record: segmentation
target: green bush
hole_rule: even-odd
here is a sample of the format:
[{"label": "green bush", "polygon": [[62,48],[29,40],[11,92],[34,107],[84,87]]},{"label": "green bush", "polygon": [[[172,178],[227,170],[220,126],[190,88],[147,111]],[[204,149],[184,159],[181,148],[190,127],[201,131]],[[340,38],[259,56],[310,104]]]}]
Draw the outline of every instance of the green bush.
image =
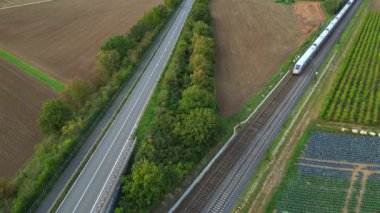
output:
[{"label": "green bush", "polygon": [[72,113],[69,107],[66,103],[59,99],[54,99],[48,101],[43,104],[41,112],[38,119],[38,123],[39,127],[42,132],[47,134],[52,133],[56,133],[60,131],[61,129],[72,116]]},{"label": "green bush", "polygon": [[345,5],[346,1],[347,0],[324,0],[324,3],[323,1],[322,5],[327,13],[330,15],[333,15],[339,12],[341,8]]}]

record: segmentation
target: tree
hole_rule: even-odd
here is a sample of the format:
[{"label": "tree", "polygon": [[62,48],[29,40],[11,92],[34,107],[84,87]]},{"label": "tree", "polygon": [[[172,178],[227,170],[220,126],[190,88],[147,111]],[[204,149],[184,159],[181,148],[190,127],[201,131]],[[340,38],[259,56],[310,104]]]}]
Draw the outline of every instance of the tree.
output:
[{"label": "tree", "polygon": [[183,153],[184,157],[188,160],[197,160],[206,149],[208,147],[211,145],[210,140],[213,136],[216,130],[217,124],[217,119],[215,115],[214,110],[207,108],[203,108],[199,109],[195,109],[184,115],[183,116],[180,123],[177,124],[173,132],[180,137],[183,144],[185,148]]},{"label": "tree", "polygon": [[93,91],[92,87],[88,82],[78,78],[73,79],[75,80],[70,81],[61,95],[63,100],[74,110],[77,110],[83,107],[84,107],[86,101]]},{"label": "tree", "polygon": [[123,186],[122,190],[125,195],[122,199],[122,203],[125,205],[125,209],[131,212],[145,212],[154,205],[163,193],[163,189],[165,182],[164,178],[163,173],[160,168],[153,163],[147,160],[143,159],[135,163],[132,167],[132,174],[126,178],[122,180],[124,186]]},{"label": "tree", "polygon": [[59,99],[53,99],[45,102],[42,107],[38,120],[38,124],[40,129],[43,133],[52,133],[60,131],[63,126],[71,119],[72,115],[71,109],[69,107],[66,103]]},{"label": "tree", "polygon": [[122,59],[118,51],[114,50],[109,50],[111,51],[100,51],[97,55],[97,60],[98,66],[99,66],[105,70],[107,72],[108,76],[111,76],[112,74],[120,69]]},{"label": "tree", "polygon": [[98,65],[93,68],[92,70],[92,74],[93,74],[90,80],[95,87],[98,88],[104,84],[108,79],[108,74],[103,67],[98,64]]},{"label": "tree", "polygon": [[202,69],[196,69],[194,70],[193,70],[191,75],[190,76],[192,85],[198,85],[203,88],[206,89],[211,92],[214,91],[214,81],[213,77],[210,76],[208,72]]},{"label": "tree", "polygon": [[164,0],[164,2],[165,6],[171,10],[175,9],[177,5],[181,3],[181,0]]},{"label": "tree", "polygon": [[183,91],[182,95],[182,99],[180,100],[179,105],[180,110],[187,111],[188,111],[199,108],[208,108],[215,109],[216,107],[215,99],[213,94],[197,85],[192,85]]},{"label": "tree", "polygon": [[203,21],[207,23],[210,23],[211,19],[209,12],[209,9],[207,3],[203,3],[199,2],[198,4],[194,4],[192,12],[190,15],[193,20],[196,21],[202,20]]},{"label": "tree", "polygon": [[212,38],[203,36],[195,35],[192,40],[192,44],[193,50],[192,54],[198,54],[203,55],[209,59],[213,59],[214,55],[214,43]]},{"label": "tree", "polygon": [[209,25],[208,26],[205,22],[201,21],[198,21],[193,24],[193,33],[197,35],[205,36],[209,36],[208,37],[212,35],[212,31]]},{"label": "tree", "polygon": [[118,52],[120,58],[125,58],[123,57],[127,56],[129,50],[134,48],[136,45],[135,41],[134,41],[126,36],[124,35],[116,35],[107,40],[102,46],[101,49],[101,51],[105,52],[114,50]]},{"label": "tree", "polygon": [[338,13],[341,8],[342,8],[346,1],[342,0],[326,0],[323,2],[323,6],[328,14],[332,15]]},{"label": "tree", "polygon": [[208,71],[210,76],[213,74],[212,72],[214,68],[214,64],[209,60],[208,61],[207,57],[201,54],[192,54],[192,56],[190,58],[189,64],[189,68],[193,70],[196,69],[201,69],[207,71]]},{"label": "tree", "polygon": [[168,15],[168,13],[167,8],[162,5],[160,5],[145,13],[141,21],[148,26],[148,31],[150,31],[158,27],[163,24],[165,19]]}]

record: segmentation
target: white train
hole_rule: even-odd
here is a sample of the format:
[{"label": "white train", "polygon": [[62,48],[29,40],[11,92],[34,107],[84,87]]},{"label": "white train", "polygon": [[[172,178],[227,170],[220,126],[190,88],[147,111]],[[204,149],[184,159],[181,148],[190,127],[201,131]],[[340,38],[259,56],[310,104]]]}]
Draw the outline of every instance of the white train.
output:
[{"label": "white train", "polygon": [[307,50],[299,59],[296,63],[293,70],[293,74],[296,75],[300,74],[302,71],[306,66],[310,60],[318,50],[323,43],[335,28],[340,21],[350,8],[355,0],[348,0],[348,1],[338,14],[334,17],[334,19],[330,21],[329,25],[328,25],[314,42]]}]

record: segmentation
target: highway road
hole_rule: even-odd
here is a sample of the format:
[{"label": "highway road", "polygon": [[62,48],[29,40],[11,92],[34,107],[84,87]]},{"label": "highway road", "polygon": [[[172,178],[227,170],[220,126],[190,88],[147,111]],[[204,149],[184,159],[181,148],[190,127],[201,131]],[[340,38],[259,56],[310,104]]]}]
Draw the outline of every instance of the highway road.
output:
[{"label": "highway road", "polygon": [[[200,182],[194,184],[188,189],[188,193],[180,198],[170,211],[173,212],[192,212],[196,211],[207,212],[231,212],[236,202],[239,198],[246,187],[249,181],[255,173],[257,168],[274,140],[279,133],[283,125],[289,117],[294,108],[309,86],[312,81],[315,77],[315,73],[323,64],[334,45],[338,42],[339,38],[360,5],[361,0],[358,0],[351,9],[333,33],[312,60],[300,76],[295,77],[287,76],[288,79],[293,78],[297,78],[293,86],[289,88],[287,93],[281,100],[274,111],[268,118],[262,128],[250,139],[251,141],[248,146],[240,156],[237,161],[220,182],[212,191],[208,187],[212,184],[204,185],[200,184],[208,177],[223,173],[223,171],[218,171],[218,161],[223,161],[223,155],[227,156],[227,153],[223,153],[216,159],[214,164],[210,166],[208,170],[204,172],[204,176],[199,177]],[[204,191],[211,192],[208,196],[204,196]],[[235,140],[239,140],[239,135]],[[267,107],[264,103],[263,107]],[[207,197],[206,201],[203,197]],[[256,122],[254,119],[252,122]]]},{"label": "highway road", "polygon": [[[35,205],[38,205],[36,212],[43,213],[50,209],[60,196],[63,189],[69,182],[91,149],[101,136],[104,130],[104,129],[111,120],[113,116],[126,98],[131,90],[133,90],[133,85],[135,85],[153,57],[168,33],[179,12],[178,9],[169,22],[163,28],[149,49],[135,72],[131,78],[123,87],[111,104],[111,105],[105,114],[96,125],[94,129],[88,137],[84,140],[82,144],[77,147],[77,151],[72,153],[73,157],[67,160],[67,167],[63,165],[62,169],[66,167],[62,173],[60,172],[56,174],[56,178],[52,179],[41,194],[40,199],[44,198],[41,203],[36,202]],[[46,194],[47,190],[50,192]]]},{"label": "highway road", "polygon": [[97,148],[64,199],[58,209],[58,212],[98,212],[104,210],[105,204],[114,189],[123,170],[132,152],[134,144],[133,139],[133,133],[143,112],[166,65],[178,39],[193,4],[195,0],[186,0],[157,51],[151,60],[141,78],[120,111],[115,120],[99,144]]}]

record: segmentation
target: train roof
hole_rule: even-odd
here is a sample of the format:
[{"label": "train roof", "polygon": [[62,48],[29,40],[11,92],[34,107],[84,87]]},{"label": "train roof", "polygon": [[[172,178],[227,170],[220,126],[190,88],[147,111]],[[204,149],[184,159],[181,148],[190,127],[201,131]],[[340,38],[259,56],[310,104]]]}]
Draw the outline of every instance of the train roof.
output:
[{"label": "train roof", "polygon": [[313,44],[312,46],[308,48],[308,49],[300,59],[298,60],[297,65],[299,65],[303,66],[309,59],[316,49],[316,45]]}]

